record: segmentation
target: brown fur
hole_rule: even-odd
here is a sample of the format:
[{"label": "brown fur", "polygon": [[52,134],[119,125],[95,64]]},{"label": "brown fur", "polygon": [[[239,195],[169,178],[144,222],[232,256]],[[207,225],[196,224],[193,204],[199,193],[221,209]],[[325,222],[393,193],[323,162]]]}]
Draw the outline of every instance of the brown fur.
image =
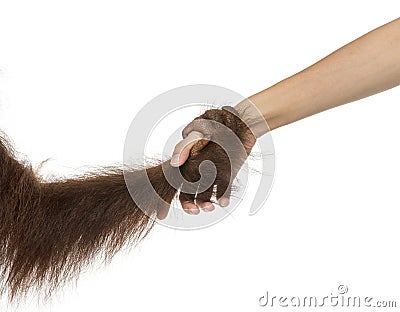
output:
[{"label": "brown fur", "polygon": [[[161,209],[167,209],[177,191],[167,182],[160,165],[145,169],[152,185],[156,191],[167,203],[162,207],[157,206],[152,198],[146,198],[147,194],[139,170],[130,172],[132,182],[146,203],[145,207],[141,207],[147,215],[135,205],[127,189],[122,169],[110,169],[76,178],[50,182],[44,181],[36,175],[30,164],[18,161],[13,150],[4,138],[0,138],[0,293],[8,295],[11,300],[21,297],[31,290],[42,292],[48,297],[66,281],[76,278],[83,268],[89,264],[99,255],[108,262],[122,247],[134,244],[144,237],[154,225],[154,215]],[[179,169],[184,178],[191,182],[199,181],[198,167],[203,160],[208,159],[216,165],[218,172],[216,182],[217,188],[217,198],[231,185],[230,166],[225,152],[216,144],[211,142],[198,155],[192,155],[186,163],[178,169],[167,166],[168,174],[176,178]],[[199,117],[216,120],[228,126],[241,138],[248,129],[237,117],[223,110],[210,110]],[[202,200],[209,200],[212,194],[212,188],[198,195]],[[195,195],[181,194],[181,199],[191,198]]]}]

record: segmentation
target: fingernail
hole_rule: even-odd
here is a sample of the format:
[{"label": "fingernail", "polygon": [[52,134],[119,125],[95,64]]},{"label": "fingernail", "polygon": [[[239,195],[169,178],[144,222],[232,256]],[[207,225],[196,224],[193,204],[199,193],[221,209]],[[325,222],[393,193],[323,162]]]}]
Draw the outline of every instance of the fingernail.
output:
[{"label": "fingernail", "polygon": [[212,204],[206,206],[202,206],[202,209],[206,211],[211,211],[215,209],[214,205]]},{"label": "fingernail", "polygon": [[230,202],[228,198],[221,198],[218,202],[221,207],[225,207],[229,205]]},{"label": "fingernail", "polygon": [[177,155],[173,155],[170,161],[170,163],[171,165],[177,167],[175,166],[179,166],[179,161],[180,159],[179,154],[175,154]]}]

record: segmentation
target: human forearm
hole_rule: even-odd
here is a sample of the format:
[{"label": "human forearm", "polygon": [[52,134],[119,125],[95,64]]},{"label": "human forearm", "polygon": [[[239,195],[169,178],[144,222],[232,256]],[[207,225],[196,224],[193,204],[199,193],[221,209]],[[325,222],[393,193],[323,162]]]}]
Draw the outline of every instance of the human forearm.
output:
[{"label": "human forearm", "polygon": [[[354,101],[386,90],[400,84],[400,18],[391,22],[372,31],[339,49],[313,65],[265,90],[253,95],[249,99],[262,114],[271,130],[334,107]],[[246,101],[237,105],[236,109],[243,114],[244,119],[249,118],[249,124],[255,123],[254,116]],[[264,134],[258,132],[258,136]]]},{"label": "human forearm", "polygon": [[[235,106],[240,117],[254,133],[257,138],[271,130],[334,107],[366,97],[391,88],[400,84],[400,19],[397,19],[368,33],[339,49],[313,65],[265,90],[251,96]],[[190,134],[176,146],[171,162],[175,167],[183,164],[189,156],[189,152],[196,142],[200,140],[204,143],[204,129],[194,129]]]}]

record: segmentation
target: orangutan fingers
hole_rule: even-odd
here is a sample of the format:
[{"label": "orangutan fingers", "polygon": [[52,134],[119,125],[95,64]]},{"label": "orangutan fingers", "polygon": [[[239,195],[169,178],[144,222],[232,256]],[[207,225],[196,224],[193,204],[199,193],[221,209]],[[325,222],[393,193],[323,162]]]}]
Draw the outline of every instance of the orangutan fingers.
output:
[{"label": "orangutan fingers", "polygon": [[203,192],[197,194],[196,197],[196,204],[197,206],[205,211],[211,211],[215,209],[215,208],[211,200],[211,198],[213,194],[213,187],[210,187],[210,188]]},{"label": "orangutan fingers", "polygon": [[195,215],[200,213],[200,211],[196,204],[195,203],[195,194],[190,194],[181,192],[179,196],[179,199],[181,203],[183,209],[186,213],[191,214],[195,214]]}]

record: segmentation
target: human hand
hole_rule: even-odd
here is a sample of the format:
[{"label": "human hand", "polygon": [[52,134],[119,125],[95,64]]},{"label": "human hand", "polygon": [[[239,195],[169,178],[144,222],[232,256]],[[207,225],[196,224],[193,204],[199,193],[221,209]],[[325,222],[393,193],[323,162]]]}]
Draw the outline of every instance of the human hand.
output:
[{"label": "human hand", "polygon": [[[185,180],[192,183],[200,180],[200,174],[199,170],[193,170],[190,168],[199,168],[203,161],[210,161],[215,165],[216,173],[216,178],[212,185],[206,190],[200,193],[192,194],[181,192],[179,199],[184,210],[190,214],[199,214],[200,208],[206,211],[213,211],[215,208],[211,200],[212,195],[215,195],[220,206],[224,207],[228,205],[231,191],[232,183],[238,172],[250,153],[252,148],[256,142],[256,138],[252,132],[233,107],[225,106],[221,109],[214,109],[208,110],[203,114],[192,121],[189,125],[185,127],[182,133],[184,139],[176,145],[171,161],[171,166],[180,168],[181,173]],[[213,193],[216,188],[215,194]]]}]

